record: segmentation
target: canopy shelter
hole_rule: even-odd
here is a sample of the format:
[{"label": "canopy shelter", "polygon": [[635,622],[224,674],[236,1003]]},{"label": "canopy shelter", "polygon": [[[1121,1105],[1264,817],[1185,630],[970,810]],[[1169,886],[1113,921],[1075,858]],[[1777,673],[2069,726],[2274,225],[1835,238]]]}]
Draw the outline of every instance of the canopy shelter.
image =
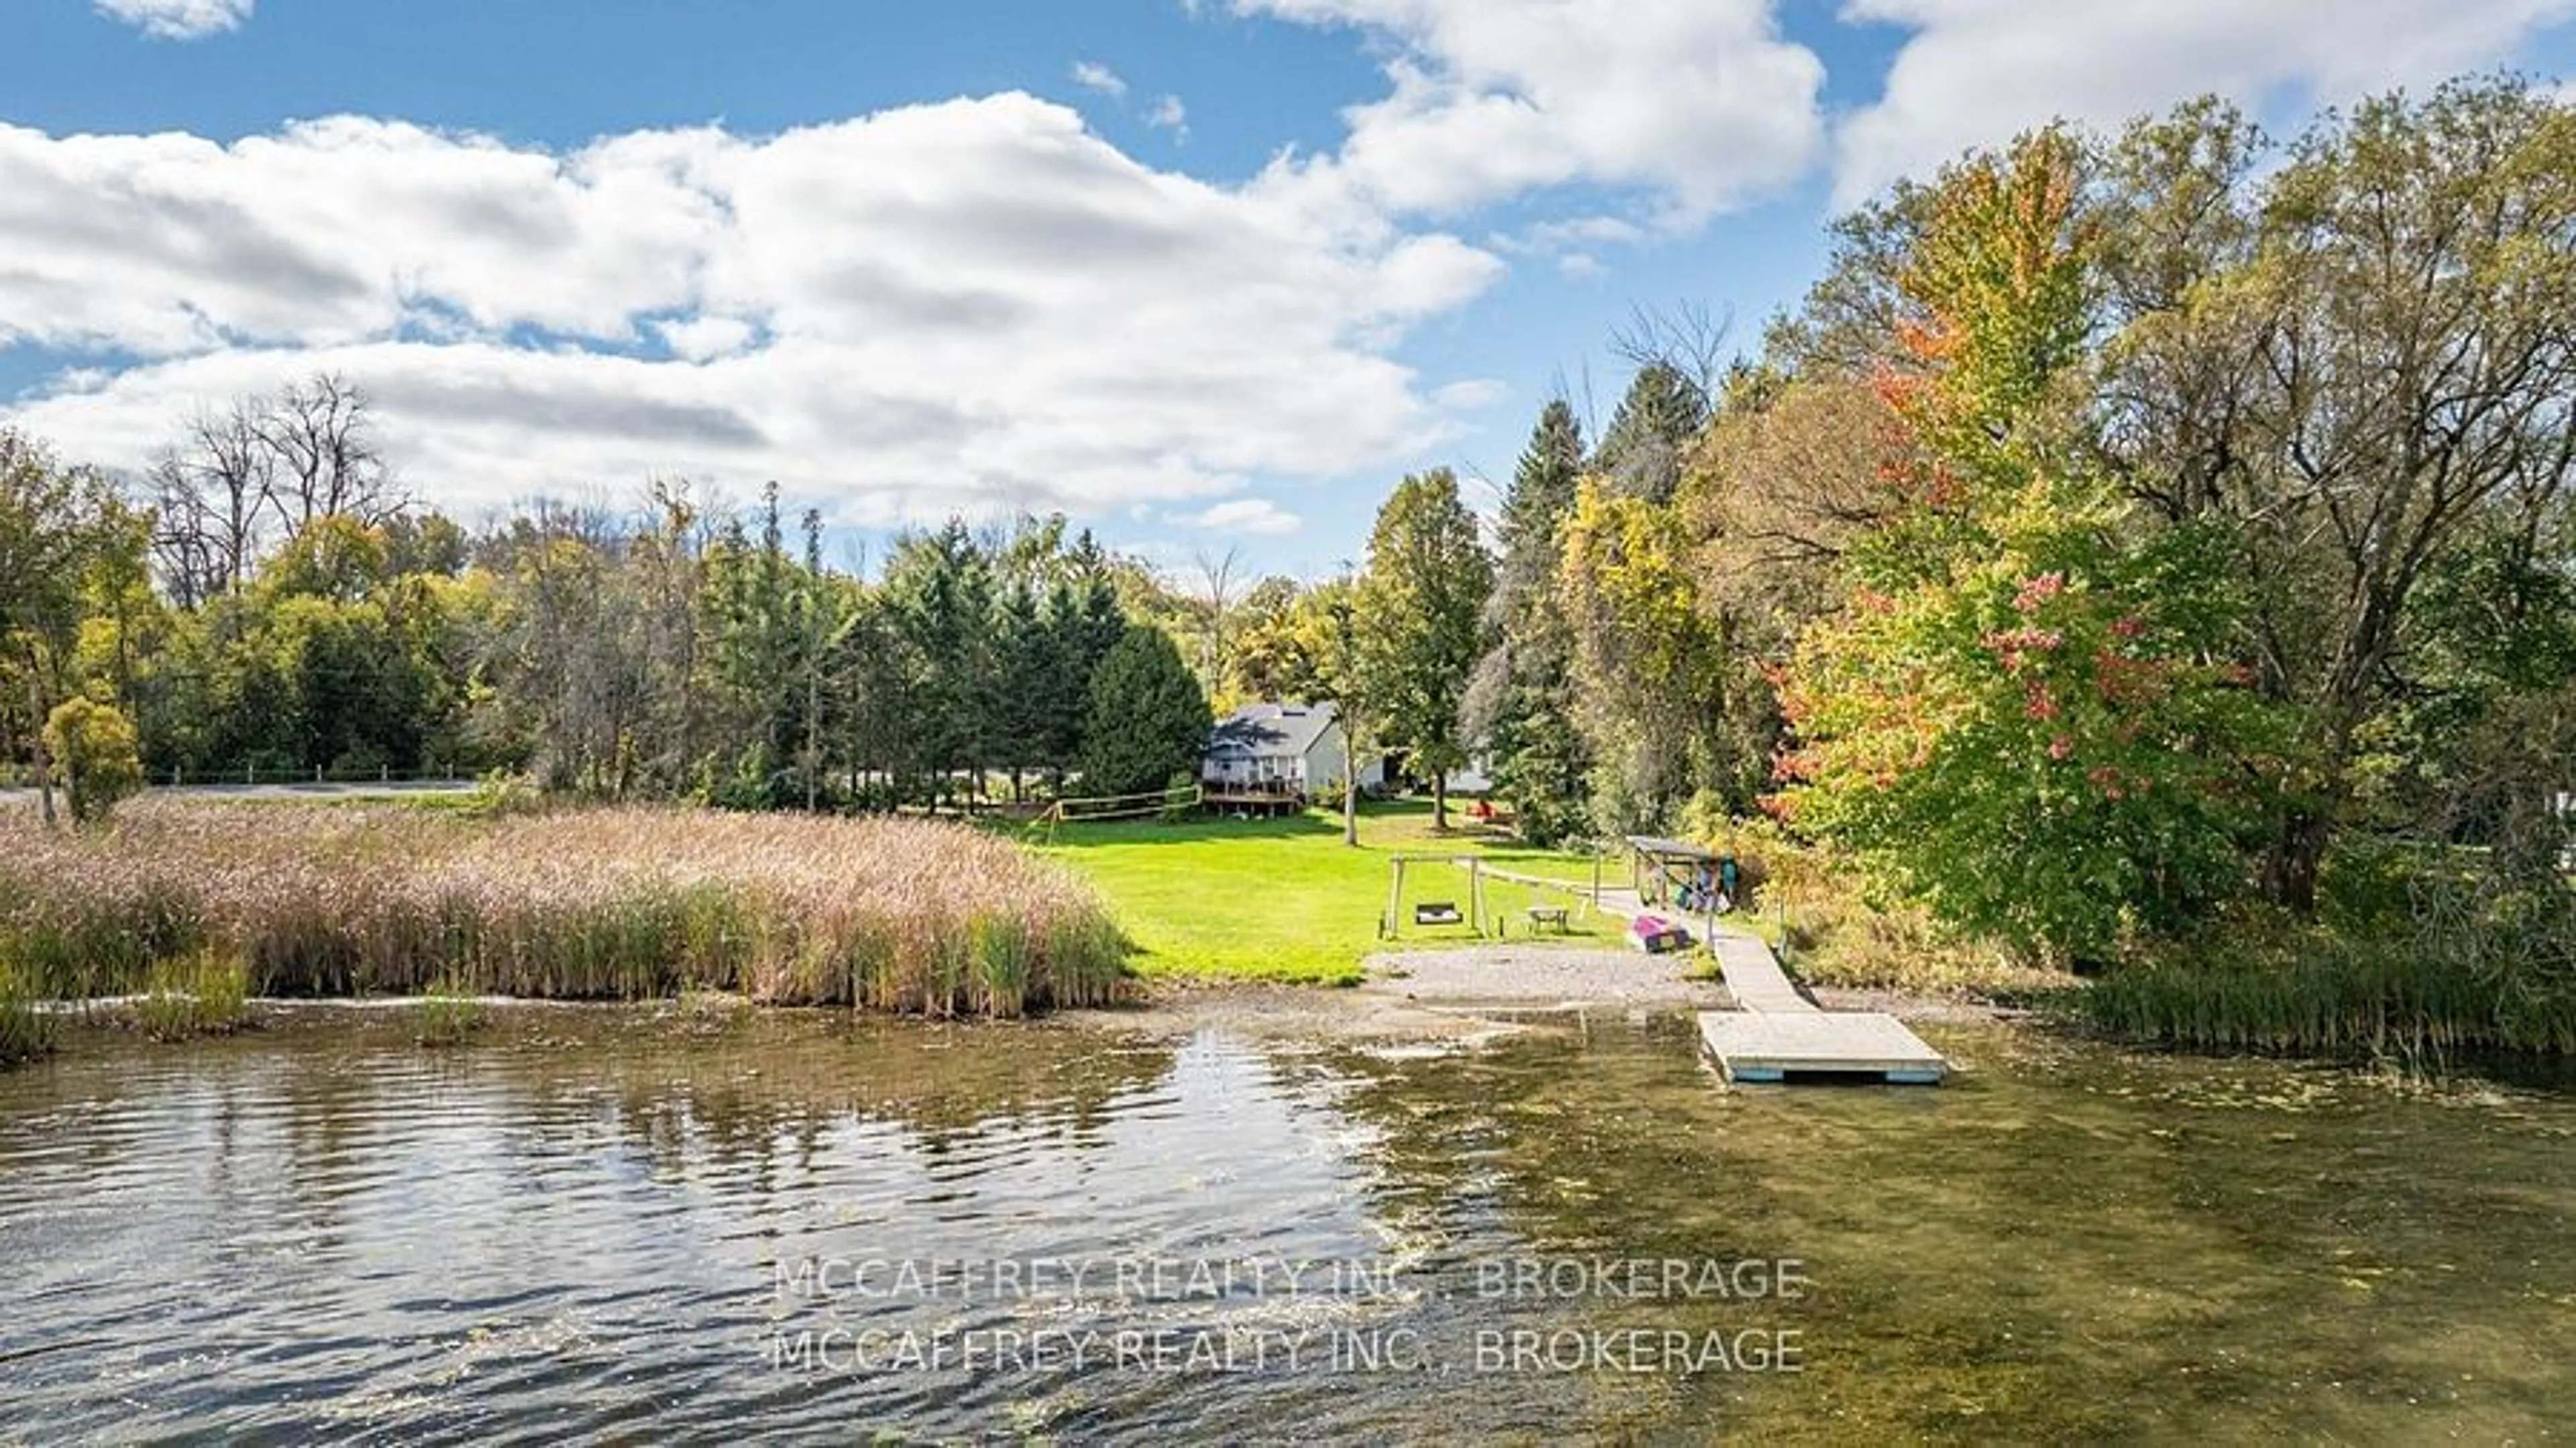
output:
[{"label": "canopy shelter", "polygon": [[1632,885],[1644,904],[1665,905],[1678,897],[1681,891],[1693,884],[1703,869],[1714,872],[1720,857],[1717,852],[1690,842],[1658,837],[1635,835],[1625,837],[1630,850]]},{"label": "canopy shelter", "polygon": [[1425,900],[1416,903],[1411,923],[1423,926],[1443,925],[1463,926],[1478,936],[1484,935],[1486,922],[1483,861],[1478,855],[1397,854],[1390,856],[1391,874],[1389,894],[1379,922],[1380,938],[1396,938],[1405,922],[1403,911],[1405,878],[1408,865],[1443,864],[1463,867],[1467,874],[1468,898],[1463,911],[1455,900]]}]

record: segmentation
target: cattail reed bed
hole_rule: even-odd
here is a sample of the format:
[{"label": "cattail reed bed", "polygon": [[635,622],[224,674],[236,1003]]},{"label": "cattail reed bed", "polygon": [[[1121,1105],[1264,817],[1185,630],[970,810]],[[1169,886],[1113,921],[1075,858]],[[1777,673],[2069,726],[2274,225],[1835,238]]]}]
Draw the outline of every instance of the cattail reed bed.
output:
[{"label": "cattail reed bed", "polygon": [[2406,1064],[2437,1062],[2459,1054],[2489,1052],[2576,1056],[2576,993],[2564,978],[2519,973],[2502,979],[2493,962],[2465,963],[2435,952],[2384,949],[2348,949],[2292,962],[2240,967],[2164,965],[2117,973],[2063,999],[2073,1018],[2115,1037],[2202,1051],[2366,1056]]},{"label": "cattail reed bed", "polygon": [[845,1004],[892,1012],[1005,1016],[1112,1000],[1124,977],[1124,944],[1101,902],[1072,875],[1000,838],[942,823],[614,808],[475,820],[395,807],[326,809],[156,801],[132,805],[103,831],[48,833],[24,817],[0,821],[0,967],[26,996],[76,998],[140,991],[172,962],[214,956],[240,961],[253,994],[315,996],[465,992],[576,1000],[632,1000],[710,988],[779,1004]]}]

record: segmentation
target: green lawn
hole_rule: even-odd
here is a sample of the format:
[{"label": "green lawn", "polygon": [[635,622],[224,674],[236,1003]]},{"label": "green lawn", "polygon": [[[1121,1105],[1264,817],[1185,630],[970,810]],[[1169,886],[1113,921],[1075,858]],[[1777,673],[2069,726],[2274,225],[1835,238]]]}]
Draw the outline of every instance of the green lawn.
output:
[{"label": "green lawn", "polygon": [[[1040,851],[1073,867],[1100,889],[1138,950],[1134,963],[1143,974],[1346,984],[1358,981],[1362,957],[1385,946],[1376,933],[1390,884],[1389,856],[1396,852],[1475,854],[1518,872],[1589,883],[1591,866],[1584,857],[1530,850],[1460,829],[1446,836],[1433,833],[1425,804],[1397,802],[1370,807],[1361,819],[1362,848],[1343,846],[1339,817],[1319,812],[1272,820],[1195,820],[1186,824],[1128,823],[1060,827]],[[1414,904],[1443,899],[1468,909],[1467,872],[1462,866],[1418,863],[1407,867],[1399,945],[1409,949],[1476,943],[1465,927],[1416,927],[1411,923]],[[1569,896],[1488,879],[1484,893],[1488,930],[1497,916],[1512,940],[1532,939],[1524,908],[1534,903],[1568,904]],[[1598,945],[1614,942],[1616,924],[1577,909],[1568,935],[1535,938]]]}]

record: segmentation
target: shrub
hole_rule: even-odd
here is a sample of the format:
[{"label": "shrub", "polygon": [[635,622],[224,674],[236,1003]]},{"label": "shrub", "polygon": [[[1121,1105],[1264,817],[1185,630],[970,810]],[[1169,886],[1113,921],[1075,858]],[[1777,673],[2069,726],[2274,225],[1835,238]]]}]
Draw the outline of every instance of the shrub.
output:
[{"label": "shrub", "polygon": [[45,723],[46,745],[62,770],[69,809],[76,820],[90,823],[104,818],[116,803],[142,790],[143,778],[135,728],[118,709],[78,695],[56,706]]},{"label": "shrub", "polygon": [[540,812],[545,806],[545,795],[528,777],[496,768],[479,777],[460,809],[464,813],[486,817]]},{"label": "shrub", "polygon": [[1787,940],[1775,940],[1800,976],[1820,985],[2013,999],[2069,984],[2065,974],[2032,968],[1938,923],[1925,908],[1874,890],[1853,862],[1829,850],[1795,840],[1774,821],[1758,818],[1719,824],[1694,820],[1702,839],[1738,855],[1746,923],[1775,936],[1777,923],[1786,921]]}]

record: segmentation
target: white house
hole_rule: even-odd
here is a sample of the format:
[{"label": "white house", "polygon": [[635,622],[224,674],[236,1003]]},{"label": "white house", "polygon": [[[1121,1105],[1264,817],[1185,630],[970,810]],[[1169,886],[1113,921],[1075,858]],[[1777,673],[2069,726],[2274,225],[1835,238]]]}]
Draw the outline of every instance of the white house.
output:
[{"label": "white house", "polygon": [[[1201,778],[1214,792],[1272,793],[1304,797],[1348,778],[1348,741],[1330,701],[1311,705],[1261,702],[1239,708],[1217,723],[1202,761]],[[1358,778],[1364,790],[1383,784],[1383,762],[1372,760],[1363,765]]]},{"label": "white house", "polygon": [[1446,791],[1453,795],[1481,795],[1490,793],[1493,788],[1492,761],[1490,755],[1480,752],[1471,756],[1467,764],[1462,768],[1448,772],[1445,778]]}]

